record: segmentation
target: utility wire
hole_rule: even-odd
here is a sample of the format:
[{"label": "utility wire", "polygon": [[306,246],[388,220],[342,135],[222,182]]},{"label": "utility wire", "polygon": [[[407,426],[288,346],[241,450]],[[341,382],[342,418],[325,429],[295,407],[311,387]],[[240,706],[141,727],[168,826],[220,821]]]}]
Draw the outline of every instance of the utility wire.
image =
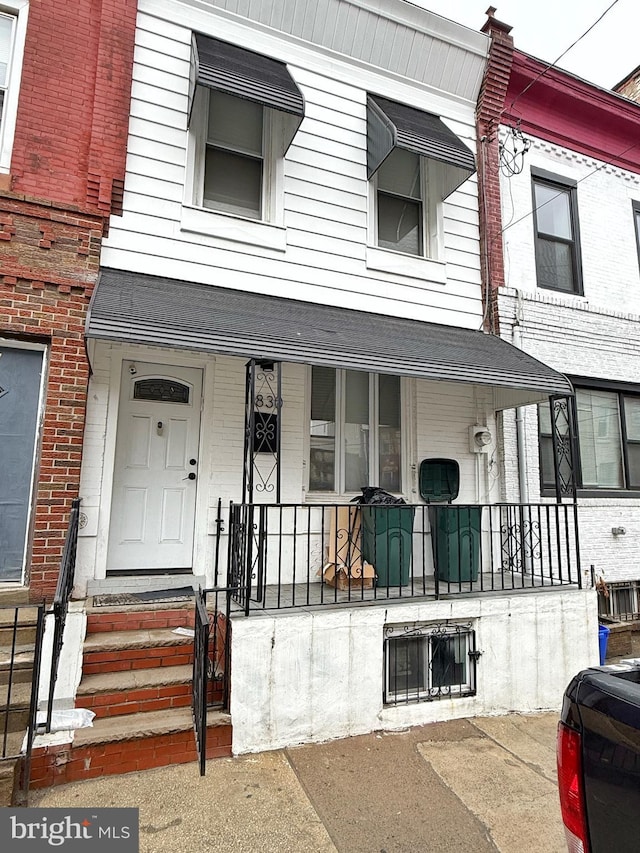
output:
[{"label": "utility wire", "polygon": [[[511,221],[508,225],[501,229],[501,235],[510,228],[531,216],[540,209],[553,201],[563,193],[559,192],[557,195],[552,197],[542,204],[534,208],[530,211],[515,220]],[[581,183],[589,178],[604,168],[613,164],[604,161],[603,163],[576,181],[576,185]],[[617,155],[616,159],[620,158],[630,151],[638,146],[640,142],[635,142],[629,146]]]},{"label": "utility wire", "polygon": [[[568,47],[552,62],[547,65],[514,99],[511,103],[508,109],[512,110],[516,102],[543,76],[552,68],[596,26],[620,0],[614,0],[602,13],[593,24]],[[500,118],[506,112],[506,108],[501,111]]]}]

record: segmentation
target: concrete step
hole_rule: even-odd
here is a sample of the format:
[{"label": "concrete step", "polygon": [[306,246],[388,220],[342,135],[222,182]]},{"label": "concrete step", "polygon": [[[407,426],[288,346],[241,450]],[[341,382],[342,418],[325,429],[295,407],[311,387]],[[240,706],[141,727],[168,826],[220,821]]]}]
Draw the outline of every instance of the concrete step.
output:
[{"label": "concrete step", "polygon": [[15,759],[10,759],[6,760],[0,760],[0,808],[9,807],[15,804],[16,791],[18,783],[19,767],[19,760]]},{"label": "concrete step", "polygon": [[83,677],[76,698],[76,706],[92,710],[99,718],[162,710],[190,706],[192,693],[192,665],[179,665],[101,673]]},{"label": "concrete step", "polygon": [[0,685],[7,685],[10,679],[15,683],[19,683],[30,682],[32,677],[32,670],[34,659],[33,645],[20,645],[15,648],[14,653],[13,664],[11,658],[11,650],[0,648]]},{"label": "concrete step", "polygon": [[88,635],[84,644],[83,675],[167,666],[178,666],[193,663],[193,638],[176,634],[170,628],[155,628],[95,633]]},{"label": "concrete step", "polygon": [[0,650],[10,648],[14,642],[23,645],[35,642],[38,612],[37,607],[20,606],[16,616],[16,607],[0,607]]},{"label": "concrete step", "polygon": [[31,698],[31,684],[18,682],[12,685],[10,698],[8,684],[0,685],[0,734],[6,730],[10,732],[25,732],[28,723]]}]

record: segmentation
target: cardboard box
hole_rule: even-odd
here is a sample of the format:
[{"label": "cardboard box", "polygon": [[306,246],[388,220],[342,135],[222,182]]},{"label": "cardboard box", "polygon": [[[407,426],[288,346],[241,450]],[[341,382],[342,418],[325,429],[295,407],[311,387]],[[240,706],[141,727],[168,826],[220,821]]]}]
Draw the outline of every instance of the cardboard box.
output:
[{"label": "cardboard box", "polygon": [[327,584],[340,590],[353,590],[372,589],[376,575],[374,567],[369,563],[363,560],[361,548],[361,514],[358,506],[352,507],[336,507],[331,514],[327,551],[328,559],[322,570],[323,579]]}]

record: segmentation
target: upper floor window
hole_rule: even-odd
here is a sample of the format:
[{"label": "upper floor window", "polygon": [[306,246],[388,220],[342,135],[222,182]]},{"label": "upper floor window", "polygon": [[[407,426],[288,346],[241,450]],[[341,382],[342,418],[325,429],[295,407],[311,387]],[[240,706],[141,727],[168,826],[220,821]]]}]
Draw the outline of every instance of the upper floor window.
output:
[{"label": "upper floor window", "polygon": [[582,282],[579,237],[576,182],[552,175],[540,170],[532,169],[535,246],[537,281],[539,287],[578,294],[582,294]]},{"label": "upper floor window", "polygon": [[193,39],[190,83],[189,118],[192,141],[193,167],[190,171],[191,186],[187,186],[187,203],[224,214],[271,223],[279,219],[278,210],[282,210],[274,191],[277,181],[278,168],[303,116],[303,99],[285,64],[254,52],[196,33]]},{"label": "upper floor window", "polygon": [[11,154],[15,130],[21,70],[26,30],[26,20],[28,9],[28,0],[5,0],[2,5],[4,11],[0,12],[0,171],[8,172],[11,164]]},{"label": "upper floor window", "polygon": [[13,16],[8,16],[0,13],[0,127],[1,125],[5,96],[8,85],[13,42],[14,24],[15,20]]},{"label": "upper floor window", "polygon": [[[616,390],[589,388],[576,388],[577,431],[579,460],[577,471],[578,487],[586,489],[640,490],[640,397]],[[547,404],[540,404],[539,409],[541,479],[543,489],[553,489],[555,480],[550,409]]]},{"label": "upper floor window", "polygon": [[220,92],[208,91],[208,113],[202,181],[202,206],[233,214],[253,218],[262,219],[267,206],[263,198],[264,182],[264,111],[261,105]]},{"label": "upper floor window", "polygon": [[442,202],[476,170],[473,155],[463,142],[435,115],[370,94],[367,101],[367,165],[374,201],[373,218],[373,240],[377,247],[415,256],[437,258],[439,251],[439,231],[438,218]]},{"label": "upper floor window", "polygon": [[420,256],[424,255],[425,239],[425,220],[424,213],[425,183],[420,157],[416,154],[400,149],[393,149],[377,172],[377,246]]},{"label": "upper floor window", "polygon": [[401,492],[402,442],[401,417],[401,377],[314,366],[312,372],[309,471],[309,490],[323,492],[357,493],[365,486],[378,486],[392,492]]}]

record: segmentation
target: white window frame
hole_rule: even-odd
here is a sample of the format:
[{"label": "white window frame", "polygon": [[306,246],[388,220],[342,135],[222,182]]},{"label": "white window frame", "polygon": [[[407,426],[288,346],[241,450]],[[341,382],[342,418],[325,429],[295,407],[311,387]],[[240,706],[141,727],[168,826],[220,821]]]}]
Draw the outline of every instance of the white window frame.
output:
[{"label": "white window frame", "polygon": [[282,139],[283,127],[278,112],[263,106],[263,161],[261,219],[251,218],[203,206],[204,170],[207,141],[210,89],[203,86],[196,86],[191,120],[189,128],[185,189],[181,221],[181,230],[189,232],[203,234],[243,243],[284,251],[286,247],[286,233],[284,227],[284,163]]},{"label": "white window frame", "polygon": [[[317,499],[325,499],[329,497],[341,497],[350,498],[360,493],[345,490],[344,428],[346,405],[345,393],[346,389],[346,371],[357,368],[334,368],[336,375],[336,413],[334,445],[335,449],[335,489],[324,491],[312,490],[310,486],[310,438],[312,379],[312,367],[308,366],[307,430],[306,445],[306,489],[309,495]],[[394,493],[401,496],[409,490],[410,479],[407,471],[409,456],[409,446],[407,392],[405,377],[400,377],[400,439],[401,443],[400,462],[400,490]],[[377,418],[379,395],[378,374],[365,371],[356,371],[366,373],[369,378],[369,422],[370,440],[369,445],[370,459],[375,461],[378,468],[380,445]],[[379,470],[371,471],[368,486],[378,486]]]},{"label": "white window frame", "polygon": [[[449,624],[426,623],[412,626],[400,625],[385,626],[384,635],[384,687],[383,696],[385,704],[390,705],[404,704],[408,702],[435,701],[443,699],[462,698],[476,694],[476,680],[475,663],[471,656],[476,653],[476,632],[473,625],[453,623]],[[434,685],[432,681],[431,657],[433,653],[432,640],[451,637],[457,637],[464,641],[464,652],[466,676],[464,682],[444,686]],[[422,670],[426,677],[426,683],[423,688],[403,689],[397,683],[397,679],[393,678],[391,644],[398,641],[413,640],[422,647],[420,651],[423,663]]]},{"label": "white window frame", "polygon": [[9,173],[15,133],[21,76],[24,56],[28,11],[28,0],[10,0],[0,3],[0,14],[14,19],[11,48],[0,129],[0,173]]},{"label": "white window frame", "polygon": [[368,269],[400,275],[445,286],[447,282],[446,265],[444,260],[444,202],[439,198],[435,189],[438,185],[436,172],[438,164],[425,157],[420,157],[421,175],[422,231],[423,254],[415,255],[384,247],[378,246],[378,172],[374,173],[369,181],[368,214],[369,229],[366,253],[366,263]]}]

